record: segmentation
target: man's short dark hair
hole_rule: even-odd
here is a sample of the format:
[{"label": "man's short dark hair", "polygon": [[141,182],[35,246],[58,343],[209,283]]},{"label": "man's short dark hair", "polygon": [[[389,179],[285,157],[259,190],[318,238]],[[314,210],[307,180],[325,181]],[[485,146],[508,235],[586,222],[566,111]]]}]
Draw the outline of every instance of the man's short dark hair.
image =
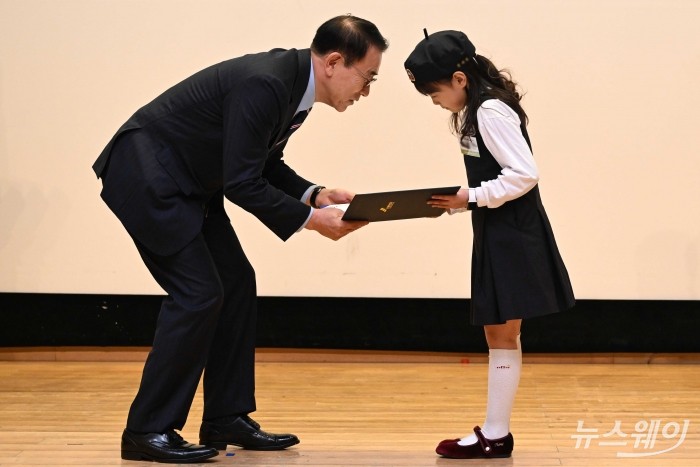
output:
[{"label": "man's short dark hair", "polygon": [[348,14],[335,17],[322,24],[318,29],[311,45],[311,50],[318,55],[322,56],[335,51],[340,53],[344,58],[347,65],[351,65],[365,56],[371,45],[383,52],[388,48],[388,42],[381,34],[376,26],[369,21]]}]

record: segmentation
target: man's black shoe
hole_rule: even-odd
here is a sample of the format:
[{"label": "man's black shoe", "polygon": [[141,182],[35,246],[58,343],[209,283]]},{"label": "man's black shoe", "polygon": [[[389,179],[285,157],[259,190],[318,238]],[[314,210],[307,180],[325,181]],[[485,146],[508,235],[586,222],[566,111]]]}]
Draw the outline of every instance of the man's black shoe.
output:
[{"label": "man's black shoe", "polygon": [[249,417],[245,415],[219,422],[215,421],[203,421],[200,430],[200,444],[213,447],[219,450],[225,450],[227,445],[233,445],[252,450],[281,450],[299,443],[299,439],[294,434],[270,434],[260,429],[260,425]]},{"label": "man's black shoe", "polygon": [[187,443],[174,429],[162,434],[154,433],[139,434],[125,429],[122,436],[121,449],[121,458],[127,460],[143,460],[168,463],[192,463],[201,461],[218,455],[218,451],[214,448]]}]

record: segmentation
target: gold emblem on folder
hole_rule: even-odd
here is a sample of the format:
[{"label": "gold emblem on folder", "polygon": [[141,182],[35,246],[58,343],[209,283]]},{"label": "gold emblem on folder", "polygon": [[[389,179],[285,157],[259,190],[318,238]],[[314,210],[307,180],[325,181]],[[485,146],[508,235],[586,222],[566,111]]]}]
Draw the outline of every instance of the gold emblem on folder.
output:
[{"label": "gold emblem on folder", "polygon": [[396,203],[392,202],[389,202],[386,207],[379,208],[381,209],[379,210],[385,213],[389,211],[394,205]]}]

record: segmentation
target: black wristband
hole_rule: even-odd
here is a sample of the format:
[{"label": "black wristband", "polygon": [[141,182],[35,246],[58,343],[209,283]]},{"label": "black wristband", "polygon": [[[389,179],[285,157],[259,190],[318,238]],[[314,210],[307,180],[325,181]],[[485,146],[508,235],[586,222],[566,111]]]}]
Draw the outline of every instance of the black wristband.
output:
[{"label": "black wristband", "polygon": [[310,196],[309,201],[310,206],[314,208],[319,208],[316,204],[316,199],[321,190],[327,187],[323,186],[316,186],[313,190]]}]

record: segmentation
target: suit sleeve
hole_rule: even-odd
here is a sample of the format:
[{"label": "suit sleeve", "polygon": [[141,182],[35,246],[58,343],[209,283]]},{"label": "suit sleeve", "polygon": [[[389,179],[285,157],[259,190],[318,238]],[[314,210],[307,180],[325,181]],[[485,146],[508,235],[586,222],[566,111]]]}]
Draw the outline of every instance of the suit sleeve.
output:
[{"label": "suit sleeve", "polygon": [[[274,137],[273,133],[283,119],[289,102],[288,91],[278,79],[272,76],[263,75],[250,78],[241,84],[224,99],[224,124],[223,185],[226,198],[254,215],[280,238],[286,240],[302,226],[309,214],[311,208],[284,192],[284,188],[301,183],[298,176],[280,160],[271,162],[267,168],[269,151],[268,146]],[[264,173],[272,180],[280,183],[281,190],[264,179]]]},{"label": "suit sleeve", "polygon": [[300,176],[290,167],[283,161],[283,150],[287,141],[284,141],[274,152],[269,155],[262,175],[273,185],[281,189],[286,193],[296,199],[301,199],[305,191],[314,184]]}]

